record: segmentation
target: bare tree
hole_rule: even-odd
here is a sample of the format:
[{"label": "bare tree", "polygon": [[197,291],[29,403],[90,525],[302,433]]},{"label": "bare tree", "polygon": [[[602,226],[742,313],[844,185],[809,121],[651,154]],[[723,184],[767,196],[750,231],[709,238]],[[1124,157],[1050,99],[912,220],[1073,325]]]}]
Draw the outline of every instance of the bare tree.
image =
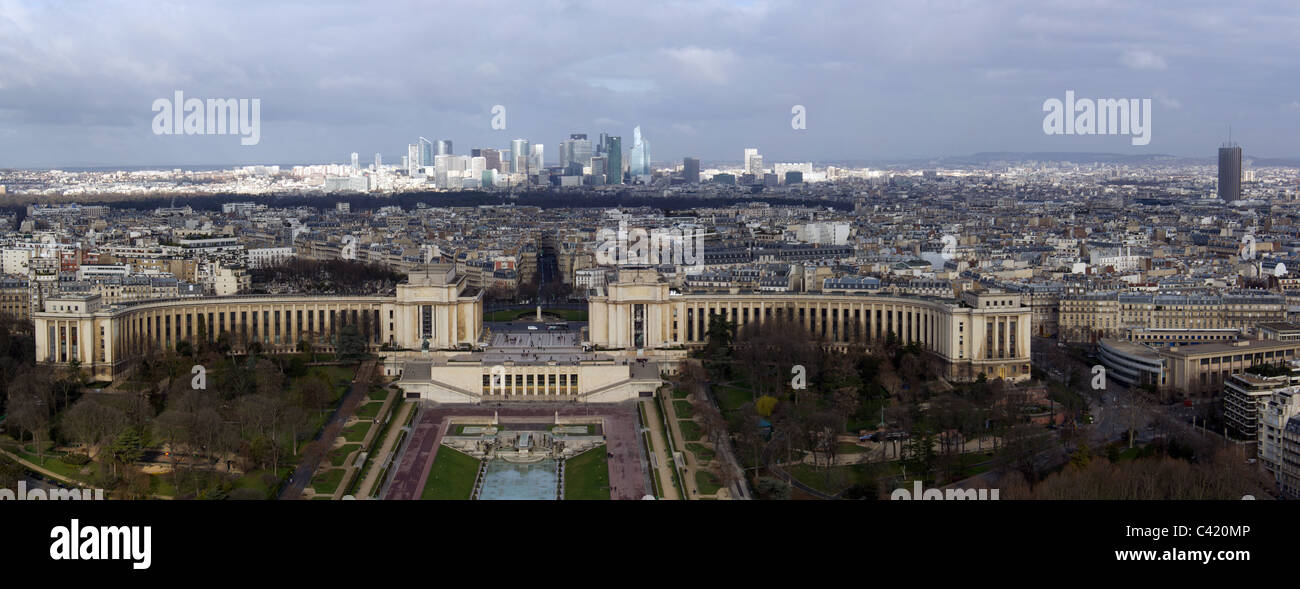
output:
[{"label": "bare tree", "polygon": [[91,450],[114,438],[120,431],[128,426],[128,417],[122,410],[105,404],[95,397],[83,397],[69,408],[61,417],[61,429],[73,440],[86,446],[88,455],[93,457],[97,452],[92,453]]}]

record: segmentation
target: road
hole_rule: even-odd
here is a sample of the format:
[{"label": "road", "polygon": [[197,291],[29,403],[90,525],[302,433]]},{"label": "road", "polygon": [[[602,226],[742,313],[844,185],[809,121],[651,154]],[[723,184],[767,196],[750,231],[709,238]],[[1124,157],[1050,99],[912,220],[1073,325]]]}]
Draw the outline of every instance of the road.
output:
[{"label": "road", "polygon": [[345,422],[355,411],[367,394],[376,363],[374,359],[364,361],[358,369],[357,374],[345,395],[316,439],[305,450],[297,468],[279,496],[280,500],[294,500],[299,499],[312,478],[317,467],[329,450],[333,440],[339,436]]},{"label": "road", "polygon": [[1135,390],[1108,378],[1102,391],[1091,389],[1093,364],[1079,359],[1073,352],[1077,352],[1077,347],[1060,347],[1056,339],[1034,337],[1031,349],[1035,366],[1046,373],[1049,379],[1068,384],[1068,376],[1073,372],[1080,376],[1080,388],[1075,390],[1087,401],[1089,414],[1093,416],[1093,423],[1085,428],[1088,442],[1096,447],[1118,440],[1128,431],[1132,422],[1136,421],[1139,442],[1151,437],[1150,425],[1161,407],[1153,401],[1143,399],[1134,407],[1134,395],[1146,395],[1143,391]]}]

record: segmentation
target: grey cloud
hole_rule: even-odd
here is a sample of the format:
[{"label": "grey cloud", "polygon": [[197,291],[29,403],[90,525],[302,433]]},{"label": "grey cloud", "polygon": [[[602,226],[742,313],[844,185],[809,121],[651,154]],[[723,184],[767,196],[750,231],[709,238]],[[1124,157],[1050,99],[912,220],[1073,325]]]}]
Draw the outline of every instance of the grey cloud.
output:
[{"label": "grey cloud", "polygon": [[[1200,155],[1211,151],[1229,122],[1249,152],[1264,155],[1300,155],[1294,109],[1278,110],[1297,93],[1297,10],[1291,2],[1050,2],[672,1],[653,4],[562,0],[483,2],[135,2],[60,3],[0,0],[0,166],[341,161],[351,151],[397,156],[417,136],[453,139],[459,152],[473,146],[503,146],[515,136],[553,145],[572,132],[629,134],[639,123],[660,162],[691,155],[738,160],[742,147],[758,147],[772,160],[817,160],[955,155],[984,150],[1096,150]],[[163,141],[149,133],[149,104],[179,89],[194,97],[261,97],[264,141],[244,150],[197,138]],[[1122,139],[1045,137],[1041,131],[1041,103],[1070,89],[1088,96],[1157,98],[1153,143],[1136,149]],[[794,133],[788,125],[791,104],[808,106],[808,130]],[[497,103],[509,107],[509,130],[489,129],[489,109]]]}]

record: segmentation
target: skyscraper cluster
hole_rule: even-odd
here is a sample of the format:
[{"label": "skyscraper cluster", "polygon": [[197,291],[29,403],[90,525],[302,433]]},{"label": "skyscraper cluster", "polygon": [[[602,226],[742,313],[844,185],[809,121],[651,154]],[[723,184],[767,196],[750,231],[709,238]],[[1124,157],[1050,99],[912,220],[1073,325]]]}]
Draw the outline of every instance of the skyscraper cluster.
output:
[{"label": "skyscraper cluster", "polygon": [[[430,140],[422,137],[408,146],[400,167],[410,179],[427,179],[440,187],[459,188],[495,185],[506,174],[519,176],[508,181],[538,184],[549,181],[560,186],[623,184],[628,179],[639,182],[650,182],[653,173],[652,160],[649,143],[636,125],[629,151],[625,153],[621,136],[601,133],[595,142],[585,133],[573,133],[558,145],[557,154],[558,166],[547,167],[544,145],[524,138],[512,139],[507,149],[471,148],[469,155],[454,155],[451,140]],[[686,177],[697,183],[699,179],[699,160],[688,158]],[[380,156],[376,154],[376,169],[380,167]]]}]

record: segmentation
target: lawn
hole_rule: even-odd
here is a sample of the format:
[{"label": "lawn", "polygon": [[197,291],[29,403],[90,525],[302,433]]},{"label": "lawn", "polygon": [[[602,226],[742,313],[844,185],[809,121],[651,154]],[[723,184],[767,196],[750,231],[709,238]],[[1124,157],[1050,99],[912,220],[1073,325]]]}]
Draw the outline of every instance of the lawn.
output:
[{"label": "lawn", "polygon": [[355,413],[355,416],[360,419],[367,420],[374,419],[384,404],[381,402],[375,402],[373,401],[362,404]]},{"label": "lawn", "polygon": [[822,467],[805,464],[798,464],[786,468],[787,472],[796,479],[808,486],[826,493],[834,494],[856,484],[874,486],[876,477],[895,467],[885,466],[878,463],[868,463],[845,466]]},{"label": "lawn", "polygon": [[343,396],[355,375],[356,366],[341,366],[330,365],[326,366],[309,366],[308,373],[302,378],[323,377],[326,382],[330,384],[332,392],[331,402],[335,402]]},{"label": "lawn", "polygon": [[753,401],[753,393],[749,390],[731,386],[721,386],[719,387],[714,387],[713,391],[719,405],[720,410],[724,413],[729,413],[738,409],[747,402]]},{"label": "lawn", "polygon": [[1141,457],[1143,449],[1141,446],[1136,446],[1132,448],[1124,448],[1119,454],[1119,460],[1116,462],[1121,462],[1135,460],[1140,457]]},{"label": "lawn", "polygon": [[[269,469],[260,469],[247,472],[233,483],[232,487],[232,491],[243,488],[253,489],[261,492],[264,498],[272,498],[272,494],[282,478],[276,478],[269,481],[265,480],[268,475],[274,476]],[[164,479],[159,486],[161,488],[170,486]],[[169,494],[158,491],[153,491],[160,494]],[[155,479],[163,479],[163,477],[152,477]],[[288,468],[283,468],[286,472]]]},{"label": "lawn", "polygon": [[686,449],[692,453],[696,457],[699,462],[709,462],[713,460],[715,454],[712,449],[700,443],[686,443]]},{"label": "lawn", "polygon": [[172,483],[170,474],[156,474],[150,476],[149,492],[152,494],[173,497],[178,496],[178,491]]},{"label": "lawn", "polygon": [[368,396],[370,400],[383,402],[388,397],[389,393],[388,389],[375,387],[371,389]]},{"label": "lawn", "polygon": [[476,480],[480,462],[475,458],[445,446],[440,446],[437,451],[433,464],[421,495],[422,500],[465,500],[470,498]]},{"label": "lawn", "polygon": [[348,443],[330,451],[328,455],[329,460],[332,466],[337,467],[342,467],[348,455],[360,448],[360,444],[352,443]]},{"label": "lawn", "polygon": [[[510,322],[525,318],[532,318],[536,316],[536,308],[531,309],[502,310],[484,314],[484,322]],[[587,310],[575,309],[548,309],[544,307],[542,311],[544,316],[548,315],[560,317],[563,321],[588,321]]]},{"label": "lawn", "polygon": [[484,322],[508,322],[513,321],[527,315],[535,315],[535,310],[502,310],[484,314]]},{"label": "lawn", "polygon": [[682,435],[685,441],[690,442],[695,442],[700,441],[703,437],[703,433],[699,425],[693,421],[687,420],[681,420],[679,423]]},{"label": "lawn", "polygon": [[60,454],[47,450],[42,458],[38,458],[33,451],[34,447],[30,443],[14,451],[17,455],[30,462],[62,476],[78,480],[83,478],[81,471],[85,466],[67,464],[59,459]]},{"label": "lawn", "polygon": [[844,443],[842,442],[837,445],[837,452],[840,454],[858,454],[867,452],[868,448],[851,443]]},{"label": "lawn", "polygon": [[673,401],[674,410],[678,418],[685,419],[691,419],[694,415],[694,409],[692,405],[689,401]]},{"label": "lawn", "polygon": [[358,443],[362,441],[372,424],[368,421],[364,421],[353,424],[342,431],[343,436],[347,442],[354,443]]},{"label": "lawn", "polygon": [[332,494],[337,488],[344,474],[344,469],[328,469],[317,474],[311,481],[311,487],[319,494]]},{"label": "lawn", "polygon": [[716,494],[721,487],[721,485],[716,476],[706,471],[700,470],[696,472],[696,482],[701,495],[711,495]]},{"label": "lawn", "polygon": [[572,424],[567,424],[562,426],[552,426],[552,431],[560,427],[585,427],[585,434],[561,434],[564,435],[593,435],[594,425]]},{"label": "lawn", "polygon": [[608,461],[606,447],[601,445],[566,461],[565,466],[565,498],[569,500],[610,500]]}]

